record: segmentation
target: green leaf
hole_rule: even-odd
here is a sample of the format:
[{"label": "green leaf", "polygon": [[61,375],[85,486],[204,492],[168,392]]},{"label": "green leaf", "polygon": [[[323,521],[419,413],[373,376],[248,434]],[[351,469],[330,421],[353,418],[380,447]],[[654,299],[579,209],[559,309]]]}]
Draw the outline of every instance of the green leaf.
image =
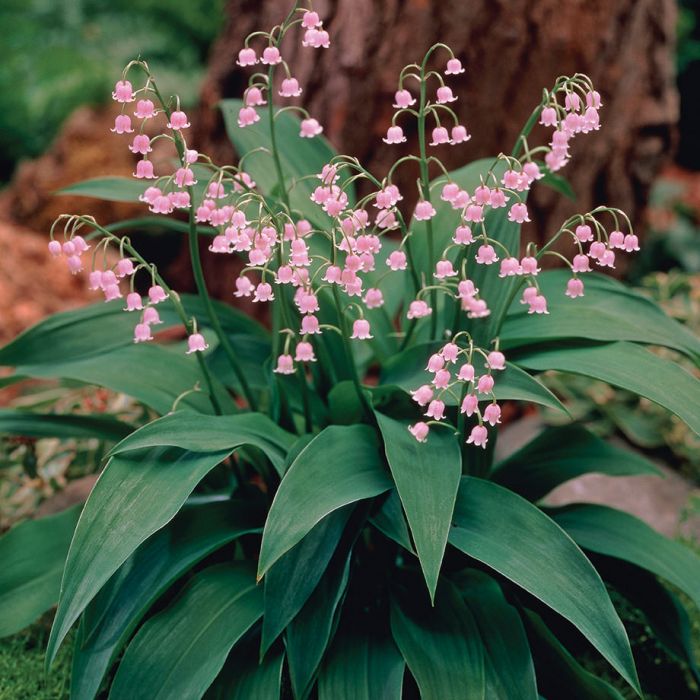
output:
[{"label": "green leaf", "polygon": [[345,594],[350,572],[351,557],[349,549],[337,553],[321,580],[301,611],[288,626],[286,634],[286,648],[291,682],[295,697],[300,699],[308,697],[316,672],[333,635],[340,607]]},{"label": "green leaf", "polygon": [[597,273],[582,275],[586,292],[583,298],[571,299],[563,295],[571,275],[568,270],[550,270],[538,275],[538,284],[548,300],[549,315],[529,314],[517,299],[513,305],[500,333],[501,343],[505,349],[528,346],[551,340],[574,338],[605,341],[630,341],[670,347],[694,358],[700,357],[700,339],[688,329],[667,315],[658,305],[615,280]]},{"label": "green leaf", "polygon": [[37,438],[50,437],[55,437],[63,439],[80,439],[97,438],[109,441],[118,441],[133,431],[133,427],[117,419],[107,415],[62,415],[46,413],[34,413],[30,411],[13,409],[0,409],[0,434],[14,435]]},{"label": "green leaf", "polygon": [[265,415],[258,413],[247,413],[230,416],[208,416],[187,411],[179,411],[151,422],[131,434],[113,448],[109,454],[115,455],[130,451],[152,447],[165,446],[176,447],[193,452],[215,452],[234,449],[241,445],[241,435],[244,434],[248,443],[262,449],[281,475],[284,471],[286,453],[295,441],[295,437],[280,428]]},{"label": "green leaf", "polygon": [[574,201],[576,200],[576,195],[571,185],[568,180],[560,175],[550,172],[545,172],[539,183],[549,187],[557,192]]},{"label": "green leaf", "polygon": [[376,630],[354,629],[347,626],[342,626],[334,641],[321,669],[318,682],[318,700],[401,700],[405,664],[397,648],[389,636]]},{"label": "green leaf", "polygon": [[418,443],[408,430],[408,424],[375,411],[376,418],[383,438],[385,454],[408,522],[431,600],[434,598],[461,475],[461,451],[452,431],[444,429],[433,430],[426,444]]},{"label": "green leaf", "polygon": [[700,381],[673,362],[658,356],[639,346],[628,342],[618,342],[601,345],[593,345],[582,347],[561,347],[529,351],[518,355],[517,363],[535,371],[556,370],[589,376],[633,392],[663,406],[683,420],[695,433],[700,434]]},{"label": "green leaf", "polygon": [[[321,226],[325,226],[331,221],[320,207],[311,202],[310,194],[321,183],[316,177],[304,180],[306,176],[318,174],[336,153],[328,141],[322,135],[309,139],[300,137],[300,120],[289,112],[281,112],[275,118],[275,124],[277,151],[287,187],[292,185],[289,196],[292,209],[298,210],[304,217]],[[220,103],[228,136],[240,158],[245,157],[244,168],[254,179],[259,190],[267,196],[279,198],[277,174],[272,156],[272,145],[269,133],[268,115],[265,110],[259,123],[242,128],[237,125],[238,112],[244,105],[241,99],[227,99]],[[352,206],[354,199],[353,187],[345,188]],[[267,152],[253,150],[265,147]],[[346,176],[342,176],[339,184],[343,184]]]},{"label": "green leaf", "polygon": [[84,180],[67,186],[56,191],[56,195],[82,196],[109,201],[122,202],[136,202],[144,192],[149,183],[131,178],[114,176],[112,177],[101,177]]},{"label": "green leaf", "polygon": [[391,610],[391,625],[394,639],[418,685],[423,700],[457,700],[485,698],[484,652],[475,620],[453,584],[443,579],[438,587],[434,608],[421,596],[409,595],[405,592],[398,598],[393,596]]},{"label": "green leaf", "polygon": [[627,636],[611,602],[602,580],[588,560],[566,533],[551,519],[521,497],[495,484],[472,477],[464,477],[458,496],[454,518],[455,525],[448,539],[452,545],[510,579],[574,624],[635,690],[639,691],[639,684]]},{"label": "green leaf", "polygon": [[577,504],[551,511],[552,517],[583,549],[625,560],[657,575],[676,586],[688,595],[696,605],[700,607],[700,558],[688,547],[662,536],[642,521],[627,513],[601,505]]},{"label": "green leaf", "polygon": [[72,535],[82,507],[77,506],[58,514],[35,520],[27,520],[16,525],[0,539],[0,611],[0,637],[11,635],[21,630],[54,605],[58,599],[62,572]]},{"label": "green leaf", "polygon": [[547,428],[537,437],[496,466],[491,479],[531,501],[537,501],[559,485],[584,474],[594,472],[612,476],[625,476],[643,474],[663,475],[653,464],[635,452],[617,447],[599,438],[580,425],[572,424],[564,426]]},{"label": "green leaf", "polygon": [[410,552],[415,554],[408,528],[402,508],[401,501],[395,488],[389,494],[378,511],[370,518],[370,522],[385,535],[399,544]]},{"label": "green leaf", "polygon": [[607,682],[584,669],[550,631],[539,616],[526,609],[524,615],[530,641],[534,653],[539,690],[549,697],[557,698],[562,688],[566,688],[566,698],[573,700],[623,700],[622,695]]},{"label": "green leaf", "polygon": [[485,660],[487,691],[486,697],[490,700],[537,700],[537,686],[532,658],[524,628],[517,610],[507,602],[499,585],[493,578],[475,569],[467,569],[452,577],[476,621],[485,651]]},{"label": "green leaf", "polygon": [[[396,385],[405,391],[409,392],[431,381],[432,375],[425,370],[428,358],[439,348],[441,344],[429,343],[422,343],[410,347],[395,356],[383,365],[380,381],[381,385]],[[516,400],[532,402],[567,413],[566,409],[552,392],[517,366],[509,362],[505,370],[495,374],[495,395],[498,400]],[[447,405],[455,405],[456,401],[449,393],[442,397]]]},{"label": "green leaf", "polygon": [[71,679],[71,697],[76,698],[92,698],[96,696],[103,679],[117,655],[149,608],[173,583],[196,563],[218,548],[244,534],[261,531],[255,507],[249,501],[227,500],[183,508],[169,524],[146,540],[104,586],[86,609],[79,631],[80,643],[75,646]]},{"label": "green leaf", "polygon": [[257,576],[262,577],[272,564],[304,537],[323,517],[345,505],[376,496],[392,487],[392,483],[382,464],[375,434],[368,426],[331,426],[325,429],[304,448],[284,476],[271,506],[264,530]]},{"label": "green leaf", "polygon": [[243,563],[217,565],[206,569],[194,577],[180,597],[170,606],[144,624],[130,644],[120,664],[109,695],[115,700],[143,697],[152,700],[177,698],[181,700],[199,700],[221,669],[231,649],[263,614],[262,589],[256,586],[253,568]]},{"label": "green leaf", "polygon": [[[111,458],[94,487],[78,523],[65,566],[58,609],[47,648],[47,659],[50,664],[61,642],[76,619],[108,579],[145,540],[174,517],[200,480],[236,448],[232,447],[215,452],[188,452],[179,448],[163,448],[159,447],[119,454]],[[231,425],[231,445],[258,447],[273,461],[279,454],[269,451],[269,442],[260,439],[260,433],[246,417],[234,431],[235,421]],[[230,418],[241,418],[244,413]]]},{"label": "green leaf", "polygon": [[261,650],[265,652],[300,611],[318,584],[337,548],[355,505],[348,505],[332,512],[312,528],[306,536],[279,559],[269,570],[265,578],[265,613],[263,624]]}]

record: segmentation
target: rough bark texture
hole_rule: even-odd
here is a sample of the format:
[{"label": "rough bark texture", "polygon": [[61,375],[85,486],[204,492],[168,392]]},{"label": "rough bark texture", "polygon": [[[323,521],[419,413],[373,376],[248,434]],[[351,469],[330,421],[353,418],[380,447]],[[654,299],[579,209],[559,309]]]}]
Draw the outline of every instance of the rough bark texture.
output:
[{"label": "rough bark texture", "polygon": [[[603,95],[602,130],[576,139],[573,160],[563,172],[579,196],[575,204],[540,186],[531,199],[534,218],[529,236],[542,239],[567,215],[605,202],[626,209],[637,221],[651,183],[671,149],[678,109],[673,60],[676,10],[674,0],[319,0],[315,5],[332,37],[330,50],[302,49],[298,36],[290,36],[282,50],[304,89],[301,101],[325,127],[325,133],[340,151],[358,156],[374,172],[382,175],[399,153],[416,152],[416,134],[407,128],[408,144],[388,147],[381,143],[393,111],[391,106],[399,69],[406,63],[420,60],[428,47],[438,40],[451,46],[468,71],[449,81],[460,100],[456,108],[474,136],[466,145],[433,149],[451,169],[477,158],[509,151],[523,123],[540,98],[543,87],[551,86],[558,75],[586,72]],[[249,32],[281,22],[290,5],[289,0],[228,0],[228,15],[230,20],[214,48],[204,89],[198,142],[224,159],[233,157],[215,107],[220,98],[241,95],[251,71],[234,65],[237,52]],[[406,167],[400,183],[413,192],[416,173]]]}]

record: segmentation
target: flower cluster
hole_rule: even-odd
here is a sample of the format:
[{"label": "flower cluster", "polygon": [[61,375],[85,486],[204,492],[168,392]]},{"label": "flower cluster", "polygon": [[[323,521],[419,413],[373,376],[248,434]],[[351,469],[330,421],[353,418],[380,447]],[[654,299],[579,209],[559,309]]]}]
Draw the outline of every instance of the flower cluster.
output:
[{"label": "flower cluster", "polygon": [[[595,266],[614,267],[617,251],[633,252],[640,248],[625,214],[607,206],[568,219],[541,249],[532,244],[510,250],[491,225],[519,226],[531,222],[527,204],[528,190],[546,175],[569,163],[571,139],[599,128],[601,99],[586,75],[559,78],[551,91],[547,91],[520,135],[512,155],[500,154],[478,181],[467,186],[427,150],[447,143],[456,148],[472,138],[453,109],[457,98],[446,80],[465,72],[461,62],[445,44],[435,44],[420,63],[409,64],[400,73],[393,104],[395,110],[383,141],[392,145],[406,142],[402,122],[416,120],[419,153],[400,157],[381,180],[365,169],[355,157],[335,156],[317,174],[302,178],[318,214],[304,219],[290,203],[290,192],[301,183],[288,181],[276,150],[267,151],[277,178],[276,199],[263,197],[242,165],[220,167],[188,145],[185,134],[191,123],[175,97],[164,100],[145,62],[130,62],[112,95],[123,106],[112,132],[131,135],[129,149],[139,157],[133,177],[151,181],[140,198],[154,214],[187,213],[196,282],[206,298],[196,239],[199,226],[211,232],[210,253],[241,255],[246,264],[235,282],[234,297],[278,305],[273,317],[273,372],[283,375],[296,374],[305,387],[309,364],[317,362],[319,336],[326,332],[339,333],[351,359],[353,341],[372,341],[371,311],[382,308],[391,286],[408,290],[399,318],[387,317],[404,348],[420,332],[442,348],[427,360],[433,380],[411,392],[426,417],[408,428],[419,442],[427,439],[431,424],[445,421],[447,403],[458,405],[460,425],[471,419],[467,444],[486,447],[489,428],[500,422],[501,411],[494,394],[494,374],[506,368],[496,336],[489,347],[477,347],[465,328],[491,315],[494,301],[481,296],[476,269],[493,269],[493,275],[515,283],[503,286],[510,302],[523,286],[521,302],[530,314],[548,314],[547,301],[537,282],[543,256],[556,256],[572,271],[564,293],[572,299],[584,295],[582,276]],[[303,47],[328,48],[330,39],[316,11],[297,8],[280,26],[248,36],[236,62],[243,67],[266,66],[266,72],[252,72],[237,119],[240,129],[260,122],[259,108],[265,107],[271,143],[275,144],[275,124],[284,112],[300,112],[299,138],[315,138],[324,128],[299,105],[275,108],[273,86],[280,84],[276,95],[286,100],[300,96],[303,90],[280,51],[283,38],[294,26],[301,27]],[[90,288],[103,291],[106,301],[122,297],[121,282],[129,282],[125,311],[141,313],[134,330],[134,342],[152,341],[151,327],[161,322],[155,306],[169,296],[178,305],[178,297],[125,240],[99,228],[103,238],[95,248],[119,247],[118,262],[96,268],[93,254]],[[82,255],[90,247],[77,233],[87,218],[69,217],[62,244],[52,236],[50,253],[64,257],[73,273],[83,268]],[[404,217],[404,196],[394,180],[399,166],[418,169],[418,198],[409,223]],[[162,139],[174,145],[180,163],[158,175],[151,159],[154,142]],[[450,224],[451,237],[443,249],[436,249],[434,227],[439,208]],[[209,347],[193,319],[188,319],[188,352],[202,352]],[[531,147],[528,138],[536,122],[554,129],[548,144]],[[134,279],[140,269],[152,276],[146,304],[134,289]],[[552,249],[560,237],[569,237],[574,247],[570,258]],[[142,86],[135,90],[128,77],[132,68],[146,75]],[[144,126],[159,118],[163,128],[151,139]],[[439,51],[447,55],[440,71],[428,67]],[[368,193],[355,202],[352,187],[360,180]],[[225,350],[227,337],[209,320]],[[431,182],[430,167],[438,168],[442,175]],[[416,236],[427,249],[415,255]],[[441,309],[454,309],[449,326]],[[364,398],[358,377],[354,378],[359,396]]]}]

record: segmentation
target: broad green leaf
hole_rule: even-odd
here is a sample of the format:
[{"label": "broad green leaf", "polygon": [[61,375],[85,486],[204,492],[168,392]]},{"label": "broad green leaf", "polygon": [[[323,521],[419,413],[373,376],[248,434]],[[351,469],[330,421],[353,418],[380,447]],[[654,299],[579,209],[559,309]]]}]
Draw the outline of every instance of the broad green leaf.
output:
[{"label": "broad green leaf", "polygon": [[541,371],[552,369],[592,377],[633,392],[663,406],[683,420],[695,433],[700,434],[700,381],[673,362],[658,356],[640,346],[625,341],[606,344],[581,347],[563,347],[526,351],[517,358],[518,364],[532,370]]},{"label": "broad green leaf", "polygon": [[346,625],[341,627],[321,668],[318,681],[318,700],[401,700],[405,663],[394,643],[389,636],[376,630],[358,629]]},{"label": "broad green leaf", "polygon": [[345,505],[376,496],[391,488],[392,483],[383,466],[375,434],[368,426],[331,426],[323,430],[299,455],[284,476],[271,506],[263,535],[257,576],[262,577],[272,564],[304,537],[323,517]]},{"label": "broad green leaf", "polygon": [[259,638],[255,635],[252,639],[241,641],[234,649],[229,656],[222,671],[204,696],[206,700],[279,700],[281,692],[282,670],[285,654],[280,647],[268,652],[262,661],[259,660]]},{"label": "broad green leaf", "polygon": [[518,495],[493,483],[472,477],[464,477],[458,495],[454,518],[455,525],[448,539],[452,545],[510,579],[574,624],[635,690],[639,691],[639,684],[626,632],[614,609],[600,576],[571,538],[550,518]]},{"label": "broad green leaf", "polygon": [[617,447],[599,438],[580,425],[573,424],[564,426],[547,428],[537,437],[496,466],[491,478],[501,485],[532,501],[537,501],[559,485],[584,474],[594,472],[612,476],[625,476],[643,474],[663,475],[654,465],[637,453]]},{"label": "broad green leaf", "polygon": [[[99,590],[140,544],[174,517],[195,487],[206,474],[235,450],[234,446],[215,452],[188,452],[179,448],[163,448],[159,447],[119,454],[111,458],[94,487],[78,523],[65,566],[58,609],[48,644],[47,659],[50,664],[61,642],[74,622]],[[231,443],[260,448],[271,459],[277,459],[276,453],[268,452],[268,442],[260,439],[258,431],[246,419],[238,429],[231,428]]]},{"label": "broad green leaf", "polygon": [[265,652],[300,611],[318,584],[337,548],[355,505],[348,505],[332,512],[312,528],[305,537],[281,557],[269,570],[265,577],[265,615],[263,621],[261,650]]},{"label": "broad green leaf", "polygon": [[58,190],[56,195],[82,196],[117,202],[136,202],[144,192],[149,183],[134,178],[111,176],[113,177],[101,177],[89,179],[72,184]]},{"label": "broad green leaf", "polygon": [[184,507],[169,524],[146,540],[104,586],[86,609],[79,630],[80,643],[75,646],[71,679],[71,697],[76,700],[95,697],[106,674],[117,655],[147,611],[172,583],[190,570],[193,565],[218,548],[243,534],[261,531],[260,521],[250,501],[226,500],[221,502]]},{"label": "broad green leaf", "polygon": [[58,599],[62,572],[72,535],[80,513],[80,505],[57,514],[36,520],[27,520],[16,525],[0,539],[0,616],[0,638],[16,633],[31,623],[41,614],[53,606]]},{"label": "broad green leaf", "polygon": [[601,505],[585,504],[576,504],[550,511],[553,518],[582,548],[601,554],[622,559],[650,571],[676,586],[689,596],[696,606],[700,606],[700,558],[690,548],[661,535],[639,519],[627,513]]},{"label": "broad green leaf", "polygon": [[[302,215],[318,225],[326,225],[330,220],[320,207],[310,201],[311,192],[321,183],[315,177],[303,180],[306,176],[318,174],[336,153],[328,141],[322,135],[309,139],[300,137],[300,120],[289,112],[283,112],[275,117],[275,123],[277,150],[287,187],[291,187],[289,194],[292,209],[298,210]],[[267,108],[263,112],[258,123],[242,128],[237,123],[238,113],[243,104],[241,99],[226,99],[220,105],[229,138],[239,156],[244,158],[244,170],[251,174],[259,190],[268,197],[279,198],[277,173],[271,153],[272,147],[269,131]],[[351,207],[355,199],[351,186],[347,191]],[[268,151],[252,152],[259,147]],[[346,176],[339,181],[342,185]]]},{"label": "broad green leaf", "polygon": [[[433,343],[422,343],[408,348],[391,359],[382,367],[381,385],[396,385],[405,391],[409,392],[431,381],[432,375],[425,370],[428,359],[441,345]],[[566,413],[566,409],[551,391],[510,361],[505,370],[494,374],[495,381],[494,394],[498,400],[516,400],[532,402]],[[445,393],[441,398],[449,405],[455,405],[456,401],[450,394]]]},{"label": "broad green leaf", "polygon": [[26,410],[8,409],[0,409],[0,434],[15,435],[38,438],[47,437],[55,437],[64,439],[97,438],[109,441],[118,441],[133,431],[133,427],[117,419],[107,415],[63,415],[47,413],[35,413]]},{"label": "broad green leaf", "polygon": [[287,451],[295,440],[294,436],[281,429],[266,416],[258,413],[247,413],[230,416],[208,416],[187,411],[177,411],[149,423],[131,434],[114,447],[110,454],[115,455],[130,451],[146,448],[163,446],[176,447],[193,452],[215,452],[234,449],[241,445],[241,435],[245,435],[250,444],[263,450],[281,475],[284,470],[285,459]]},{"label": "broad green leaf", "polygon": [[550,631],[539,616],[532,611],[524,610],[524,618],[534,655],[539,690],[552,698],[558,697],[562,688],[566,688],[566,700],[623,700],[622,695],[607,682],[584,669]]},{"label": "broad green leaf", "polygon": [[700,357],[700,339],[685,327],[667,315],[658,305],[615,280],[596,273],[582,275],[586,292],[583,298],[571,299],[563,295],[571,273],[562,269],[542,272],[538,277],[538,284],[548,300],[549,315],[528,314],[525,308],[516,301],[505,321],[500,336],[503,347],[507,349],[541,343],[545,341],[572,338],[606,341],[631,341],[670,347],[695,358]]},{"label": "broad green leaf", "polygon": [[337,553],[321,580],[301,611],[288,626],[286,634],[286,646],[290,677],[295,696],[300,699],[308,697],[314,679],[320,663],[332,638],[349,579],[351,559],[349,551],[345,550]]},{"label": "broad green leaf", "polygon": [[395,488],[389,494],[382,504],[379,510],[370,518],[370,522],[385,535],[399,544],[410,552],[415,554],[399,496]]},{"label": "broad green leaf", "polygon": [[507,602],[499,585],[493,578],[475,569],[467,569],[456,575],[453,579],[475,619],[484,646],[487,690],[486,697],[490,700],[537,700],[537,686],[532,658],[524,628],[518,612]]},{"label": "broad green leaf", "polygon": [[394,419],[379,412],[374,412],[382,435],[386,457],[410,528],[431,599],[434,597],[450,526],[461,475],[461,455],[459,446],[452,431],[444,429],[433,430],[426,444],[418,443],[408,430],[408,423]]},{"label": "broad green leaf", "polygon": [[438,587],[434,606],[430,606],[422,596],[404,594],[392,598],[391,613],[391,626],[394,639],[418,685],[423,700],[478,700],[485,697],[484,651],[475,620],[453,584],[443,579]]},{"label": "broad green leaf", "polygon": [[140,698],[158,699],[199,700],[223,666],[231,649],[263,614],[262,589],[256,586],[253,568],[243,563],[212,566],[196,575],[180,597],[166,609],[145,623],[129,645],[117,671],[110,694],[114,700]]}]

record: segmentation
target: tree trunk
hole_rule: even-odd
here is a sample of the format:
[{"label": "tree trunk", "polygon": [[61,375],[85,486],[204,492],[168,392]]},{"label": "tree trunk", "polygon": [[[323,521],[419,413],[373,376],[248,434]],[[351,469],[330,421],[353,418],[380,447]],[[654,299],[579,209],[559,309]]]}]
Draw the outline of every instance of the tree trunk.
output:
[{"label": "tree trunk", "polygon": [[[303,48],[297,34],[287,38],[282,52],[304,89],[302,104],[325,126],[325,133],[341,152],[359,157],[370,170],[381,177],[398,155],[417,151],[416,131],[406,130],[407,144],[387,147],[380,141],[391,121],[398,73],[405,63],[421,60],[427,48],[439,40],[451,46],[467,70],[449,81],[459,99],[456,110],[474,137],[464,145],[432,149],[451,170],[477,158],[510,151],[517,134],[546,87],[550,87],[559,74],[588,73],[604,99],[601,130],[575,139],[572,162],[561,172],[571,183],[578,197],[574,204],[545,187],[536,187],[531,198],[530,238],[542,241],[567,215],[605,203],[625,209],[638,222],[650,185],[671,149],[678,109],[673,57],[676,11],[672,0],[320,0],[314,4],[331,36],[331,46],[328,50]],[[213,49],[208,75],[202,93],[204,107],[197,140],[201,148],[224,160],[233,156],[215,106],[221,98],[241,95],[251,70],[238,67],[234,61],[246,35],[257,29],[268,29],[283,19],[290,6],[290,0],[228,0],[229,22]],[[408,194],[415,193],[415,171],[402,169],[398,183]],[[532,143],[545,135],[535,130]]]}]

